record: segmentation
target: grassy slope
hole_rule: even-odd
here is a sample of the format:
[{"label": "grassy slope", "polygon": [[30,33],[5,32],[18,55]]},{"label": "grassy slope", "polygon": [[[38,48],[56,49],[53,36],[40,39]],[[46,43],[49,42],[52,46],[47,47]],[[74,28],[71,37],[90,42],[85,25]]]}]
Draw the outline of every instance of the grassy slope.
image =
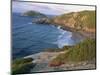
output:
[{"label": "grassy slope", "polygon": [[24,13],[23,14],[23,15],[28,16],[41,16],[45,17],[47,16],[39,12],[33,11],[29,11]]},{"label": "grassy slope", "polygon": [[65,14],[58,16],[57,16],[51,20],[52,22],[60,25],[67,26],[73,28],[77,30],[84,30],[91,29],[95,29],[95,21],[96,17],[95,13],[97,12],[93,11],[81,11],[79,12],[73,12]]},{"label": "grassy slope", "polygon": [[51,65],[55,66],[63,64],[67,62],[76,62],[85,61],[89,61],[93,59],[95,59],[96,50],[95,47],[96,49],[95,44],[95,40],[93,39],[88,39],[84,40],[83,42],[81,42],[78,44],[70,48],[65,49],[64,47],[64,49],[67,51],[63,54],[61,54],[59,55],[50,62],[50,66]]}]

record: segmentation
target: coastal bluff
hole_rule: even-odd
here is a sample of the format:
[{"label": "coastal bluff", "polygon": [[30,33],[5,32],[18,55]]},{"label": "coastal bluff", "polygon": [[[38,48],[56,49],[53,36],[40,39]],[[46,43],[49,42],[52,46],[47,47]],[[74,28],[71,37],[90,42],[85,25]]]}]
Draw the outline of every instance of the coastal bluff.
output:
[{"label": "coastal bluff", "polygon": [[69,29],[69,28],[76,31],[81,31],[95,33],[96,23],[96,14],[95,16],[96,12],[97,11],[83,10],[85,11],[74,12],[66,13],[55,17],[51,19],[51,23],[62,26],[62,27],[66,29],[66,28]]},{"label": "coastal bluff", "polygon": [[88,10],[84,10],[84,11],[73,12],[61,14],[62,15],[55,16],[51,18],[47,17],[48,16],[39,12],[34,11],[30,11],[23,13],[23,16],[32,16],[30,17],[34,16],[32,17],[37,17],[35,20],[34,18],[32,22],[34,23],[41,24],[49,24],[59,26],[61,26],[61,28],[66,30],[71,31],[81,32],[83,35],[85,32],[85,35],[91,34],[89,36],[93,34],[94,34],[93,37],[95,34],[96,29],[95,31],[96,25],[96,14],[95,16],[96,12],[95,10],[90,10],[92,11]]}]

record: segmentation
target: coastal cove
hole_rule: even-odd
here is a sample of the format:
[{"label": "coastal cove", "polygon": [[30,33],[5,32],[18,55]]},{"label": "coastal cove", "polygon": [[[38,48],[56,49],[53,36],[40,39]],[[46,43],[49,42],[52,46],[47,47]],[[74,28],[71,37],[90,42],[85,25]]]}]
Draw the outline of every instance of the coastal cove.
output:
[{"label": "coastal cove", "polygon": [[[25,16],[21,16],[21,14],[19,13],[13,13],[13,19],[14,17],[13,26],[13,40],[17,40],[19,41],[14,41],[13,46],[13,56],[14,58],[27,56],[28,55],[40,52],[46,50],[44,49],[53,48],[61,48],[66,45],[73,45],[79,42],[85,38],[81,35],[74,32],[71,32],[61,29],[61,26],[57,26],[48,24],[40,24],[32,23],[32,22],[34,19],[34,17]],[[20,44],[23,43],[25,44]]]}]

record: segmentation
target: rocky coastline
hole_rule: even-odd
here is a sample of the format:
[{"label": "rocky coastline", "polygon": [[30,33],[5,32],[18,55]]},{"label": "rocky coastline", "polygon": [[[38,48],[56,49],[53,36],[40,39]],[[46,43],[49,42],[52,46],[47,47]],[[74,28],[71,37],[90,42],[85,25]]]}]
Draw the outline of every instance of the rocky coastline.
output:
[{"label": "rocky coastline", "polygon": [[[94,13],[95,15],[95,11],[82,11],[80,12],[70,13],[62,15],[55,17],[50,18],[48,17],[43,16],[45,17],[40,17],[35,19],[34,18],[32,22],[34,23],[41,24],[47,24],[57,26],[62,26],[59,28],[69,31],[79,33],[81,35],[85,36],[86,38],[91,37],[91,38],[95,38],[96,31],[95,28],[95,22],[94,20],[93,25],[91,25],[92,23],[91,16],[92,14],[94,19],[95,18]],[[89,23],[86,22],[85,19],[89,21]],[[83,15],[80,16],[81,12]],[[69,18],[67,18],[68,16]],[[70,17],[69,16],[70,14]]]},{"label": "rocky coastline", "polygon": [[[64,55],[65,53],[67,53],[67,50],[66,51],[59,51],[57,52],[55,51],[54,53],[52,50],[50,53],[49,51],[40,52],[41,53],[33,54],[33,55],[29,55],[29,56],[24,57],[24,59],[28,59],[29,58],[35,59],[31,61],[31,63],[35,64],[34,68],[31,69],[31,71],[33,73],[33,72],[46,72],[46,71],[64,71],[64,70],[80,70],[81,69],[81,70],[86,70],[86,69],[96,69],[96,60],[95,57],[93,56],[94,58],[92,58],[92,60],[80,61],[79,62],[72,62],[72,61],[62,62],[62,61],[60,61],[60,63],[59,62],[54,62],[54,63],[52,63],[52,60],[54,60],[56,57],[61,54],[61,55]],[[92,18],[90,17],[91,15],[88,17],[87,14],[91,14],[91,12],[90,11],[87,13],[87,11],[84,11],[82,13],[86,14],[84,16],[82,15],[81,20],[80,21],[78,16],[80,16],[80,12],[76,13],[67,14],[67,16],[65,14],[63,16],[60,16],[60,17],[59,16],[55,18],[49,18],[39,13],[37,14],[37,12],[33,12],[32,11],[24,14],[24,16],[34,16],[34,15],[37,15],[38,16],[38,18],[35,19],[33,19],[32,23],[37,23],[37,24],[48,24],[48,25],[61,26],[61,29],[64,29],[64,30],[71,31],[71,32],[77,33],[83,36],[84,38],[95,39],[95,35],[96,35],[95,27],[93,23],[92,28],[89,28],[87,26],[82,26],[83,24],[82,23],[85,22],[85,19],[87,20],[88,18]],[[78,46],[72,48],[73,49],[72,51],[73,51],[72,54],[75,51],[74,48],[76,49],[79,48],[80,50],[81,46],[83,46],[82,48],[83,48],[83,53],[85,51],[83,47],[86,47],[86,45],[88,45],[89,44],[89,46],[91,45],[91,40],[90,41],[86,41],[85,45],[86,44],[85,46],[83,46],[84,45],[84,43],[78,45]],[[67,18],[66,21],[65,20],[61,20],[61,18],[63,17],[63,18],[70,17],[70,18]],[[93,46],[95,45],[93,40],[92,41]],[[94,14],[94,11],[92,11],[92,14]],[[80,57],[82,53],[81,53],[81,51],[80,51]],[[89,55],[92,52],[90,51]],[[39,17],[40,16],[42,15],[42,17]],[[89,47],[89,49],[92,49]],[[93,47],[93,49],[96,47]],[[33,15],[32,13],[34,13]],[[68,16],[68,15],[70,15],[70,16]],[[78,19],[76,20],[76,18]],[[92,24],[89,22],[89,23]],[[86,23],[87,24],[87,22]],[[80,45],[82,45],[80,46]],[[95,52],[95,50],[94,51]],[[71,17],[70,16],[71,16]],[[85,17],[84,17],[85,16]],[[68,21],[67,21],[68,20]],[[90,42],[90,43],[89,43]],[[66,48],[67,49],[67,48]],[[68,51],[69,52],[69,51]],[[77,51],[78,52],[78,51]],[[95,55],[95,54],[94,54]],[[66,56],[66,55],[65,55]],[[64,56],[63,56],[64,57]],[[86,58],[86,57],[85,57]],[[61,60],[62,60],[62,59]],[[30,63],[30,62],[29,63]]]}]

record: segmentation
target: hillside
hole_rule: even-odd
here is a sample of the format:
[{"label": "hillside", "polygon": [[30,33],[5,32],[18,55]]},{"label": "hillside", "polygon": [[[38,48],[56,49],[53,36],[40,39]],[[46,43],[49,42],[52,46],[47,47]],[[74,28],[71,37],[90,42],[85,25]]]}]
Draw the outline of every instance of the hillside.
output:
[{"label": "hillside", "polygon": [[31,10],[33,11],[28,11],[22,14],[24,16],[29,16],[34,17],[32,16],[37,17],[45,17],[47,16],[39,12],[35,11]]},{"label": "hillside", "polygon": [[57,25],[62,25],[60,26],[71,28],[76,30],[77,31],[82,31],[91,32],[95,32],[95,28],[96,20],[95,22],[96,18],[95,12],[96,13],[95,11],[88,11],[84,10],[86,11],[75,12],[67,13],[68,14],[63,14],[59,16],[57,16],[53,18],[52,17],[51,23],[53,23]]},{"label": "hillside", "polygon": [[92,61],[93,60],[94,61],[96,57],[95,58],[96,54],[96,44],[94,39],[88,39],[84,40],[83,42],[81,42],[78,44],[70,48],[64,48],[66,51],[62,54],[60,54],[49,63],[50,66],[59,66],[63,64],[71,62],[76,63],[74,62],[79,62],[86,61],[84,62],[88,61]]}]

